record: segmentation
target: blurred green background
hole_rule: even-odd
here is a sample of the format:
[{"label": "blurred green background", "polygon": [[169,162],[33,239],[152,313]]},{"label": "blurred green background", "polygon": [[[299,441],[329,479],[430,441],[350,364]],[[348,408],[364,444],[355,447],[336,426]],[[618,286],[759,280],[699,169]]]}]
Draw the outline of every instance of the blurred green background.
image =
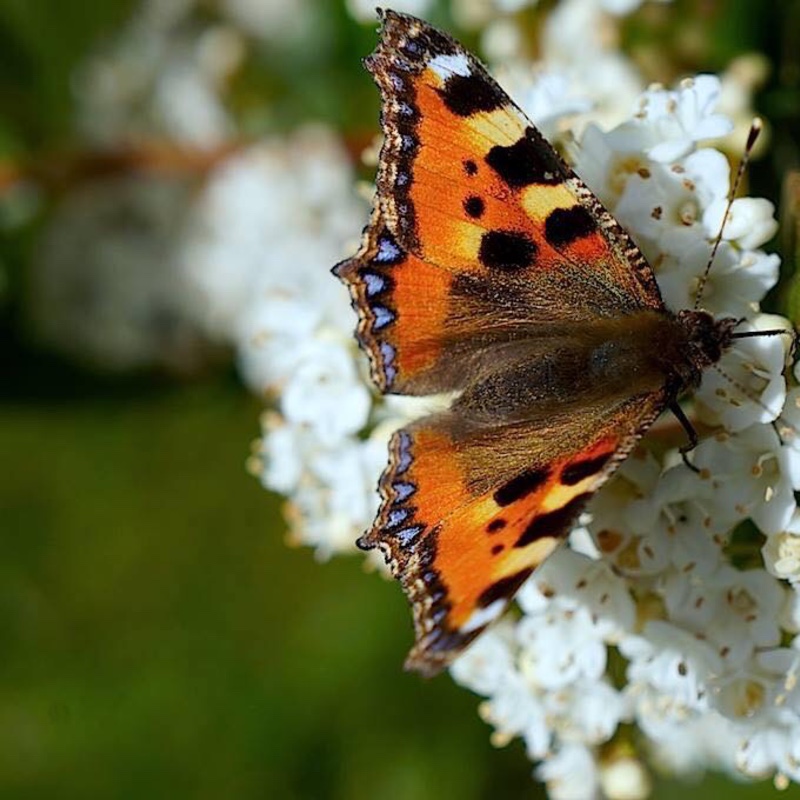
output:
[{"label": "blurred green background", "polygon": [[[3,228],[0,243],[0,315],[3,376],[0,385],[0,433],[4,467],[0,487],[0,648],[0,798],[314,798],[403,800],[543,797],[519,742],[497,751],[476,712],[479,700],[443,677],[429,683],[400,670],[412,634],[405,602],[396,587],[364,571],[358,558],[319,564],[309,550],[286,548],[280,498],[268,495],[243,468],[263,404],[244,390],[225,352],[185,375],[154,367],[120,375],[60,355],[32,334],[27,317],[29,264],[53,205],[81,179],[75,160],[91,156],[75,131],[71,82],[82,59],[123,24],[135,5],[128,0],[0,0],[0,158],[5,168],[35,177],[35,210]],[[800,3],[787,1],[755,2],[674,3],[672,23],[629,34],[650,46],[654,35],[679,52],[675,69],[720,69],[732,55],[752,50],[767,54],[774,68],[758,103],[775,127],[773,154],[753,167],[754,191],[777,199],[784,174],[796,164]],[[234,101],[244,110],[269,101],[270,117],[249,116],[249,132],[287,128],[304,119],[323,118],[360,142],[374,127],[377,97],[358,63],[375,39],[372,27],[359,27],[335,1],[315,4],[318,47],[295,51],[264,48],[248,61],[233,90]],[[660,782],[656,797],[751,798],[775,795],[771,785],[745,786],[712,777],[691,787]],[[680,50],[688,19],[695,26],[695,46]],[[782,254],[790,269],[795,261],[791,241]],[[444,4],[435,19],[449,22]]]}]

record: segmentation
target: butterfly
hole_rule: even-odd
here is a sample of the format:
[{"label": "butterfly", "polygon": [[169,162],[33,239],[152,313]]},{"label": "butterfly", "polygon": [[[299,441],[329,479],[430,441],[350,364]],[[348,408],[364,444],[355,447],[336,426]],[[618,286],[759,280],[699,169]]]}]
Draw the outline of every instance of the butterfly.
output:
[{"label": "butterfly", "polygon": [[520,586],[567,535],[589,499],[615,471],[661,412],[670,407],[691,430],[677,403],[680,394],[699,385],[703,370],[718,361],[735,338],[736,318],[715,319],[703,310],[670,311],[664,305],[653,271],[631,238],[480,64],[455,39],[414,17],[384,10],[378,47],[364,62],[381,91],[383,140],[374,207],[358,253],[333,268],[348,287],[358,316],[357,338],[370,360],[372,380],[382,392],[409,395],[454,393],[449,410],[424,417],[397,431],[389,443],[389,464],[380,480],[381,505],[373,527],[357,541],[362,549],[378,548],[405,590],[412,608],[416,640],[405,666],[431,676],[443,668],[504,611]]}]

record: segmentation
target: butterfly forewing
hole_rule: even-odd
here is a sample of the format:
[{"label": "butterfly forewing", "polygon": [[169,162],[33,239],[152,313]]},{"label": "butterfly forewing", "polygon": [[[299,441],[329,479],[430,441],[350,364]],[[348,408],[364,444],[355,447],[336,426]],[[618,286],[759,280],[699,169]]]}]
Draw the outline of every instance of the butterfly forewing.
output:
[{"label": "butterfly forewing", "polygon": [[530,278],[547,271],[603,289],[610,309],[662,308],[661,296],[651,270],[628,236],[474,57],[450,37],[411,17],[386,11],[378,47],[366,62],[381,91],[385,141],[378,172],[379,203],[389,226],[403,246],[422,259],[458,273],[523,274]]}]

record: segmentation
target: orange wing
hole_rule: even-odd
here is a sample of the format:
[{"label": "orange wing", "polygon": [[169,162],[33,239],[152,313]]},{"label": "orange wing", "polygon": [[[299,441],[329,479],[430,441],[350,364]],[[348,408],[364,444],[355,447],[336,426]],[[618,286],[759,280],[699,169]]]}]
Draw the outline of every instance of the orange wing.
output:
[{"label": "orange wing", "polygon": [[334,267],[334,273],[348,285],[355,310],[359,315],[357,339],[370,358],[372,379],[382,391],[421,394],[445,391],[457,387],[461,372],[452,370],[454,359],[443,358],[446,348],[446,319],[454,276],[449,272],[428,264],[404,250],[381,220],[380,212],[376,210],[359,253]]},{"label": "orange wing", "polygon": [[427,262],[458,273],[524,274],[528,280],[537,281],[543,272],[557,271],[562,278],[583,285],[585,299],[600,289],[601,310],[614,314],[640,308],[664,308],[653,273],[631,239],[473,56],[450,37],[415,18],[389,11],[383,13],[381,42],[365,63],[381,90],[385,140],[378,173],[378,200],[386,224],[405,249]]},{"label": "orange wing", "polygon": [[599,413],[597,408],[552,415],[545,429],[536,421],[459,435],[460,421],[455,413],[426,418],[396,433],[390,444],[390,463],[379,484],[383,502],[373,528],[358,541],[361,548],[380,547],[395,576],[401,581],[413,610],[416,640],[406,665],[429,676],[439,671],[503,612],[519,587],[565,537],[588,500],[619,465],[663,407],[663,396],[653,394],[629,399]]}]

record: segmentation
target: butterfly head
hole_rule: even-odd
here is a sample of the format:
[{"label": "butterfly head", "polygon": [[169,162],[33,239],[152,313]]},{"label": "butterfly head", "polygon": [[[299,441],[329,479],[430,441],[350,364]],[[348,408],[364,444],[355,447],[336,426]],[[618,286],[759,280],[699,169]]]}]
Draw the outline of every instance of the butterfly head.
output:
[{"label": "butterfly head", "polygon": [[678,365],[678,377],[682,383],[681,390],[698,386],[704,369],[718,362],[722,355],[730,346],[734,338],[733,331],[739,321],[730,317],[716,319],[706,311],[682,310],[677,315],[677,319],[683,330],[683,357],[675,361]]}]

